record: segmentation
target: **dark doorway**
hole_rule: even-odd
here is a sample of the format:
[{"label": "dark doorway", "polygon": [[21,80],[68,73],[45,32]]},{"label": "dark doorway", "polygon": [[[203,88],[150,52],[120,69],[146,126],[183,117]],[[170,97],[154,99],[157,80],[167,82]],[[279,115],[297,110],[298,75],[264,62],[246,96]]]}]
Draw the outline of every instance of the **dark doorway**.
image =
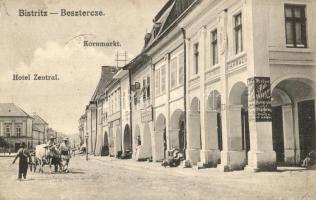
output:
[{"label": "dark doorway", "polygon": [[179,133],[179,151],[183,154],[185,150],[185,137],[184,133],[185,135],[184,128],[185,128],[184,121],[180,121],[180,125],[179,128],[180,126]]},{"label": "dark doorway", "polygon": [[164,159],[166,159],[167,158],[166,154],[167,148],[167,143],[166,132],[166,128],[164,128],[163,133],[163,140],[164,154]]},{"label": "dark doorway", "polygon": [[126,152],[131,153],[132,151],[132,137],[129,126],[127,125],[125,126],[124,135],[124,150],[126,154]]},{"label": "dark doorway", "polygon": [[221,152],[223,148],[221,147],[223,146],[222,143],[222,126],[221,113],[217,113],[217,126],[218,142],[218,147]]},{"label": "dark doorway", "polygon": [[315,101],[313,100],[309,100],[307,101],[300,102],[299,101],[298,106],[299,136],[301,153],[301,160],[305,158],[308,153],[314,150],[315,152]]},{"label": "dark doorway", "polygon": [[20,144],[22,143],[15,143],[15,151],[16,153],[19,149],[21,145]]},{"label": "dark doorway", "polygon": [[242,109],[241,114],[242,130],[242,149],[245,150],[246,156],[246,161],[248,161],[248,152],[250,149],[250,141],[249,126],[248,111],[244,109]]},{"label": "dark doorway", "polygon": [[104,139],[103,143],[104,141],[101,152],[101,156],[108,156],[109,154],[109,150],[108,139],[108,135],[106,131],[104,134]]},{"label": "dark doorway", "polygon": [[277,163],[284,163],[284,141],[283,126],[282,107],[283,106],[272,107],[272,127],[273,145],[273,149],[276,153],[276,159]]}]

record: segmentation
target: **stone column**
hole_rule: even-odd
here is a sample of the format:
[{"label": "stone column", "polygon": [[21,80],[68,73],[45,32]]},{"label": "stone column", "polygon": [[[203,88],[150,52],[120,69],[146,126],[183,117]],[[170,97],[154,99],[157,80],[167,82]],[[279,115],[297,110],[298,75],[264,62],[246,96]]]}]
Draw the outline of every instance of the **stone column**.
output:
[{"label": "stone column", "polygon": [[220,155],[220,152],[218,146],[217,122],[217,112],[215,111],[211,111],[207,110],[206,112],[205,110],[205,120],[204,118],[205,123],[205,127],[204,131],[205,137],[204,145],[202,145],[202,149],[200,153],[201,158],[201,162],[204,166],[205,167],[212,167],[217,166]]},{"label": "stone column", "polygon": [[170,149],[176,148],[174,149],[179,149],[179,129],[169,129],[169,145],[168,145]]},{"label": "stone column", "polygon": [[191,165],[196,165],[200,160],[200,151],[201,147],[200,138],[195,136],[199,135],[200,137],[200,130],[201,132],[200,125],[200,114],[196,112],[189,111],[189,127],[187,141],[188,141],[187,146],[188,144],[187,149],[188,147],[186,154],[187,154],[187,158],[190,162]]},{"label": "stone column", "polygon": [[282,106],[283,125],[284,143],[284,153],[285,163],[292,165],[296,164],[295,163],[295,153],[296,155],[295,148],[295,140],[294,129],[293,112],[292,105],[286,105]]},{"label": "stone column", "polygon": [[[231,105],[228,110],[226,114],[228,125],[226,128],[225,133],[226,131],[225,138],[223,134],[223,150],[221,153],[221,165],[219,165],[219,169],[226,171],[239,170],[244,168],[246,155],[243,149],[242,148],[242,132],[241,111],[242,105]],[[223,130],[225,129],[223,126]]]},{"label": "stone column", "polygon": [[156,162],[162,161],[164,158],[164,152],[163,148],[164,146],[163,135],[164,131],[155,131],[154,136],[154,142],[155,140],[153,147],[153,161]]}]

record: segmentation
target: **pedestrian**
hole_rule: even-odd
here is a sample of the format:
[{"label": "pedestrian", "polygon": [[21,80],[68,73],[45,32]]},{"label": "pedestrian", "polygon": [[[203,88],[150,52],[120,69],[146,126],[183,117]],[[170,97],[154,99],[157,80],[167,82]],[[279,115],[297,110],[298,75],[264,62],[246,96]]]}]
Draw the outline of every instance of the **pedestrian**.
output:
[{"label": "pedestrian", "polygon": [[18,151],[16,156],[12,163],[13,165],[17,159],[18,157],[19,159],[19,163],[18,180],[22,181],[21,180],[23,174],[23,178],[26,179],[27,172],[28,166],[28,159],[30,159],[30,155],[28,151],[24,142],[22,142],[21,147]]}]

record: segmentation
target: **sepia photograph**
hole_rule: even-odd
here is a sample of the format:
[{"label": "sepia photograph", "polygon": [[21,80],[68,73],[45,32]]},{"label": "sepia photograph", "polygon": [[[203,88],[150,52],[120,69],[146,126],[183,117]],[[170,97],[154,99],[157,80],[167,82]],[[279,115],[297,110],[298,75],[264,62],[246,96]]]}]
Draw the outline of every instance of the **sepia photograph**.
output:
[{"label": "sepia photograph", "polygon": [[0,0],[0,121],[0,200],[178,200],[316,200],[316,0]]}]

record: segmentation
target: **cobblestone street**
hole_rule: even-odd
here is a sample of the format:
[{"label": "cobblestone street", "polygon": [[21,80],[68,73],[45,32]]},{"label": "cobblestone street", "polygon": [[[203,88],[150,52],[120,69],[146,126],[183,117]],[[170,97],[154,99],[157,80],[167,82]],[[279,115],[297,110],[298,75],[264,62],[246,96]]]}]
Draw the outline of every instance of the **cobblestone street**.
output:
[{"label": "cobblestone street", "polygon": [[70,161],[70,173],[66,174],[59,173],[55,174],[49,174],[48,166],[45,166],[43,174],[37,173],[29,173],[27,179],[20,182],[16,180],[18,164],[10,166],[13,158],[0,158],[0,165],[2,169],[0,173],[0,200],[33,199],[147,199],[287,199],[316,199],[316,171],[312,170],[303,170],[299,168],[282,168],[277,172],[269,172],[253,173],[242,171],[238,171],[226,173],[220,172],[215,169],[205,169],[201,170],[178,168],[162,168],[159,163],[137,162],[130,160],[118,160],[113,158],[103,157],[93,157],[87,162],[84,157],[76,156]]}]

